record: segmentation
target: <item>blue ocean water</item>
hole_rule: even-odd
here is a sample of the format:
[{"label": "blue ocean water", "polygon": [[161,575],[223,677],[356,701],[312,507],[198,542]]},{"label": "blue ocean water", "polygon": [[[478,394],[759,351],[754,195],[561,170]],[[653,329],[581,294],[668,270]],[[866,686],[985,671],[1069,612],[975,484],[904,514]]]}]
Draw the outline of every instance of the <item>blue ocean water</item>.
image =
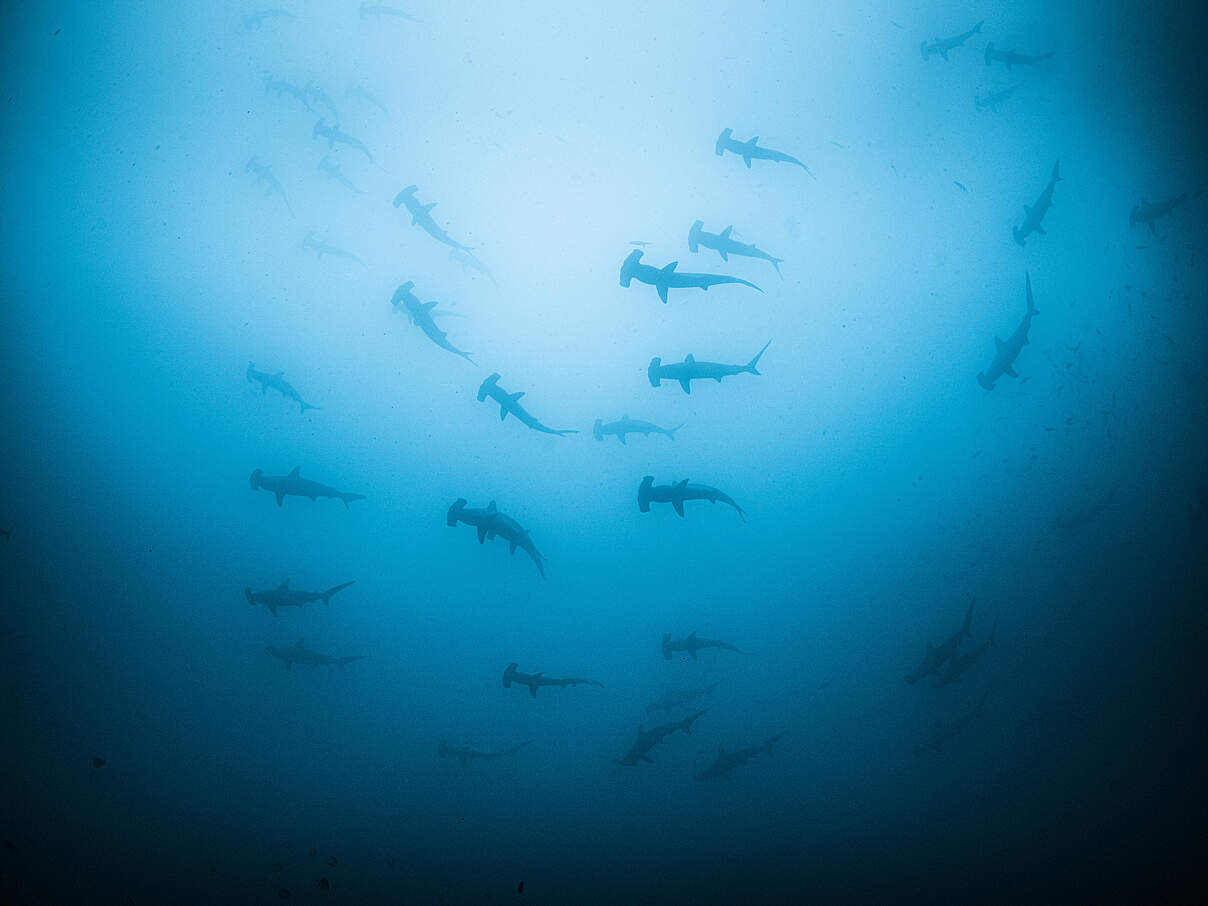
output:
[{"label": "blue ocean water", "polygon": [[[1203,879],[1193,829],[1203,811],[1200,676],[1208,499],[1204,452],[1206,308],[1202,21],[1183,5],[1106,2],[964,4],[283,2],[273,9],[226,3],[5,4],[0,413],[0,661],[3,671],[0,897],[22,903],[497,903],[1166,901]],[[504,686],[509,663],[522,673],[591,683]],[[675,432],[593,435],[624,417]],[[349,584],[329,598],[291,607],[286,594]],[[725,249],[689,246],[696,220]],[[689,274],[741,278],[702,291]],[[328,488],[273,483],[293,471]],[[638,504],[643,476],[654,478],[648,512]],[[717,381],[705,362],[738,366]]]}]

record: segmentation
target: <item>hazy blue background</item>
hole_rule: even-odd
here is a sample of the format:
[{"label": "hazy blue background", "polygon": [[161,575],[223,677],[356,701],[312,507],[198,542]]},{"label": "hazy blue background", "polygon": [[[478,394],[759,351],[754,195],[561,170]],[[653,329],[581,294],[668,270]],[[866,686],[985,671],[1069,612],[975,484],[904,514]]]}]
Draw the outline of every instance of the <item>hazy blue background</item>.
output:
[{"label": "hazy blue background", "polygon": [[[1208,482],[1204,459],[1206,289],[1200,21],[1139,3],[892,4],[396,2],[421,22],[359,20],[356,3],[288,3],[297,16],[245,30],[243,4],[6,4],[2,13],[0,523],[0,664],[5,688],[0,751],[0,894],[30,902],[267,902],[284,886],[297,901],[610,903],[818,898],[1088,899],[1183,879],[1198,760]],[[314,169],[327,148],[310,138],[316,115],[263,89],[264,77],[322,85],[375,162],[345,147],[331,154],[365,194],[355,196]],[[635,768],[616,765],[657,695],[720,680],[710,712]],[[904,684],[926,645],[954,631],[975,596],[974,642],[998,619],[997,647],[955,687]],[[650,286],[618,287],[617,271],[633,240],[649,241],[646,263],[743,276],[765,289],[675,290],[664,307]],[[549,559],[544,583],[525,556],[443,523],[455,497],[515,516]],[[758,376],[652,389],[644,373],[651,356],[745,362],[771,337]],[[642,475],[718,485],[749,513],[698,503],[639,514],[635,492]],[[403,280],[460,317],[439,322],[477,366],[439,350],[388,304]],[[500,285],[468,273],[389,200],[412,182],[440,225],[474,249]],[[280,475],[299,464],[305,476],[368,496],[350,507],[249,491],[251,469]],[[1040,311],[1012,378],[987,394],[973,379],[1023,315],[1026,271]],[[697,218],[784,258],[782,281],[764,262],[687,251],[687,228]],[[564,440],[533,433],[474,396],[492,370],[543,422],[584,432]],[[286,578],[308,590],[357,580],[331,602],[271,615],[242,596]],[[694,779],[716,754],[786,730],[777,752],[712,785]],[[813,171],[712,153],[722,128],[799,156]],[[525,670],[599,678],[607,688],[503,690],[498,679],[510,660]],[[299,640],[324,653],[366,655],[348,668],[284,668],[262,649]],[[591,439],[591,423],[625,414],[683,428],[676,438]],[[657,642],[695,630],[753,652],[664,661]],[[1063,176],[1041,235],[1021,249],[1010,238],[1060,158]],[[938,722],[952,720],[990,688],[985,716],[934,754],[913,751]],[[436,756],[439,740],[493,750],[534,739],[519,757],[461,768]],[[320,411],[308,412],[243,380],[247,363],[285,376]],[[1194,193],[1156,232],[1127,225],[1132,204]],[[989,42],[1055,57],[1011,74],[981,62]],[[920,59],[919,42],[964,31],[981,17],[984,31],[945,61]],[[273,167],[296,217],[243,170],[252,154]],[[310,230],[365,262],[316,257],[300,245]],[[975,109],[974,96],[1021,83],[997,113]],[[343,93],[364,83],[390,114]]]}]

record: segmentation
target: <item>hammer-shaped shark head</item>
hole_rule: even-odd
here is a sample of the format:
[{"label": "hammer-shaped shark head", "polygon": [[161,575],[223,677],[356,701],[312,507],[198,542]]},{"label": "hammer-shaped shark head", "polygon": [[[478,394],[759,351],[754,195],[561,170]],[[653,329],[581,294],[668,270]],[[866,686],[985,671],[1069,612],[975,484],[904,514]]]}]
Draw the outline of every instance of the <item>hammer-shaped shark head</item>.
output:
[{"label": "hammer-shaped shark head", "polygon": [[459,498],[452,504],[447,512],[447,525],[450,527],[456,527],[467,502],[466,498]]},{"label": "hammer-shaped shark head", "polygon": [[250,486],[252,490],[257,490],[261,487],[260,480],[263,473],[263,469],[256,469],[251,473],[250,480]]},{"label": "hammer-shaped shark head", "polygon": [[634,249],[626,258],[623,262],[620,272],[620,286],[628,288],[631,282],[637,271],[637,267],[643,255],[642,250]]},{"label": "hammer-shaped shark head", "polygon": [[727,145],[731,141],[732,132],[732,128],[726,128],[721,133],[716,141],[715,152],[717,156],[722,156]]},{"label": "hammer-shaped shark head", "polygon": [[487,377],[481,384],[477,394],[477,400],[480,402],[485,401],[486,398],[495,387],[501,376],[500,373],[496,372]]},{"label": "hammer-shaped shark head", "polygon": [[510,688],[519,663],[513,662],[507,666],[502,678],[502,684],[504,688]]},{"label": "hammer-shaped shark head", "polygon": [[594,423],[593,428],[593,435],[595,439],[599,441],[603,440],[602,428],[603,424],[602,419],[597,418]]},{"label": "hammer-shaped shark head", "polygon": [[689,250],[695,254],[698,250],[701,231],[704,224],[702,220],[697,220],[691,226],[688,238]]}]

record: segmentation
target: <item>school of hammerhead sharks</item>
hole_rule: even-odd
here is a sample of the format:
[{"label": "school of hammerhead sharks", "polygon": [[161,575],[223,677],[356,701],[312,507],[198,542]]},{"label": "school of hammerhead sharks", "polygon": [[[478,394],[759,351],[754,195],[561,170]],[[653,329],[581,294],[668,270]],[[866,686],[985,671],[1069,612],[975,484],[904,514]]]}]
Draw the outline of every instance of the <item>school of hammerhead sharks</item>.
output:
[{"label": "school of hammerhead sharks", "polygon": [[[343,171],[336,157],[344,149],[374,162],[366,145],[343,130],[334,100],[314,82],[302,87],[264,75],[266,93],[296,99],[310,114],[320,113],[310,135],[327,149],[316,169],[354,194],[365,194]],[[922,662],[904,678],[911,685],[929,677],[934,687],[955,683],[986,656],[994,642],[997,624],[979,644],[971,643],[974,605],[970,603],[958,630],[939,644],[928,644]],[[620,286],[629,288],[634,281],[654,288],[661,303],[668,303],[670,291],[730,285],[762,292],[756,284],[737,276],[679,271],[677,260],[660,266],[643,262],[645,242],[632,242],[635,247],[620,264]],[[491,501],[484,507],[469,507],[466,498],[453,501],[446,514],[447,527],[471,526],[480,544],[497,538],[526,553],[544,578],[545,562],[528,531]],[[672,364],[653,357],[647,370],[651,386],[675,382],[689,395],[693,380],[715,380],[746,374],[759,375],[758,365],[772,340],[741,365],[699,361],[690,355]],[[410,216],[410,223],[450,250],[450,258],[494,283],[494,278],[471,248],[453,238],[431,215],[435,202],[422,203],[417,185],[408,185],[393,198],[393,206]],[[745,511],[724,490],[686,480],[660,485],[649,475],[642,478],[636,494],[640,512],[649,512],[652,503],[668,504],[684,518],[686,501],[725,503],[745,522]],[[989,391],[1002,376],[1018,377],[1014,365],[1026,344],[1036,309],[1030,275],[1025,275],[1025,312],[1008,339],[995,338],[994,357],[975,380]],[[271,492],[280,507],[287,496],[341,499],[345,505],[365,498],[304,477],[296,467],[286,475],[271,475],[258,468],[249,476],[251,489]],[[437,301],[422,302],[409,280],[398,287],[389,303],[437,346],[472,363],[471,354],[457,347],[437,322]],[[688,229],[688,251],[715,250],[724,263],[732,256],[765,260],[779,275],[782,259],[734,237],[732,225],[714,234],[698,219]],[[509,416],[533,431],[561,437],[579,432],[548,427],[522,404],[523,392],[507,392],[497,371],[481,381],[476,399],[498,403],[502,422]],[[719,158],[731,153],[750,169],[756,161],[795,166],[813,178],[808,166],[794,156],[758,144],[758,137],[738,141],[727,127],[717,137],[713,151]],[[638,729],[636,739],[617,763],[630,766],[652,761],[649,752],[678,731],[691,735],[693,724],[710,709],[706,707],[678,720]],[[279,608],[329,600],[353,581],[315,592],[292,588],[288,579],[273,589],[244,591],[250,605],[264,605],[275,617]],[[729,750],[719,744],[715,761],[697,775],[699,779],[723,778],[759,754],[771,754],[783,731],[755,744]],[[1030,236],[1045,236],[1044,220],[1061,176],[1058,161],[1037,201],[1026,207],[1023,223],[1012,230],[1014,241],[1023,247]],[[541,687],[604,686],[597,680],[522,672],[517,663],[509,663],[502,674],[502,687],[525,686],[534,699]],[[673,440],[680,426],[667,428],[627,415],[612,422],[596,419],[591,433],[597,441],[613,435],[624,445],[629,434],[661,434]],[[989,690],[949,723],[938,723],[917,749],[933,752],[982,715]],[[281,660],[287,670],[296,665],[346,665],[360,656],[331,656],[308,649],[300,641],[292,647],[265,647],[266,654]],[[702,649],[741,650],[724,640],[703,638],[693,632],[681,639],[664,634],[660,649],[667,660],[681,654],[695,660]],[[301,413],[316,409],[279,372],[260,371],[250,362],[245,376],[265,393],[271,388],[298,405]],[[709,697],[716,686],[670,691],[647,706],[648,713],[680,711]],[[992,41],[984,49],[984,65],[1002,63],[1007,70],[1040,64],[1052,56],[998,49]],[[920,44],[924,63],[935,55],[945,61],[983,28],[981,22],[961,34]],[[1133,208],[1128,222],[1153,226],[1186,200],[1186,194],[1155,203],[1142,202]],[[518,752],[526,743],[501,751],[482,751],[441,741],[438,754],[466,765],[470,760],[502,757]],[[277,195],[293,215],[284,189],[267,164],[252,156],[245,166],[268,195]],[[378,3],[360,5],[360,19],[416,21],[403,11]],[[247,30],[262,28],[265,22],[293,17],[287,11],[269,8],[242,17]],[[1019,88],[1018,84],[973,99],[979,109],[997,110]],[[359,261],[356,255],[307,234],[302,246],[315,252]],[[387,112],[385,105],[362,86],[352,85],[344,96]]]}]

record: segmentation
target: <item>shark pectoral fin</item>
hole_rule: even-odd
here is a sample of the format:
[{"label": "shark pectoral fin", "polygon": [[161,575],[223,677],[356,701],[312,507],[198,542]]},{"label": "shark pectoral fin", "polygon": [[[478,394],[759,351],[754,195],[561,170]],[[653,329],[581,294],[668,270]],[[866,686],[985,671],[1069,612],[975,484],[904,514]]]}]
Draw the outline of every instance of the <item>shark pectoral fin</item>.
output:
[{"label": "shark pectoral fin", "polygon": [[477,529],[477,537],[480,544],[484,543],[487,533],[485,528],[480,525]]},{"label": "shark pectoral fin", "polygon": [[623,445],[627,445],[626,437],[624,433],[619,433],[615,436],[617,436],[619,440]]},{"label": "shark pectoral fin", "polygon": [[280,508],[283,504],[284,493],[280,491],[276,491],[275,494],[277,504]]},{"label": "shark pectoral fin", "polygon": [[677,499],[672,501],[673,506],[677,514],[681,517],[685,516],[683,505],[683,501],[681,499]]},{"label": "shark pectoral fin", "polygon": [[724,262],[728,262],[728,254],[723,250],[719,249],[719,253],[721,257]]},{"label": "shark pectoral fin", "polygon": [[501,405],[500,413],[500,417],[501,421],[507,420],[506,419],[508,412],[507,408]]},{"label": "shark pectoral fin", "polygon": [[668,288],[665,284],[659,283],[656,288],[658,294],[661,300],[665,305],[668,301]]},{"label": "shark pectoral fin", "polygon": [[537,694],[537,688],[536,684],[530,684],[529,688],[530,688],[531,697],[535,699]]},{"label": "shark pectoral fin", "polygon": [[1014,378],[1018,378],[1018,375],[1015,371],[1012,366],[1007,366],[1003,368],[1003,372],[1007,375]]},{"label": "shark pectoral fin", "polygon": [[270,611],[275,618],[277,615],[277,608],[275,604],[269,603],[267,605]]},{"label": "shark pectoral fin", "polygon": [[517,543],[514,541],[509,541],[509,554],[514,555],[517,548]]},{"label": "shark pectoral fin", "polygon": [[1043,226],[1038,224],[1035,231],[1042,235],[1047,235],[1047,231],[1045,230]]},{"label": "shark pectoral fin", "polygon": [[689,635],[688,638],[691,639],[696,639],[697,635],[697,631],[693,630]]},{"label": "shark pectoral fin", "polygon": [[690,383],[688,378],[681,378],[679,382],[682,388],[686,394],[690,394]]},{"label": "shark pectoral fin", "polygon": [[752,164],[752,160],[751,156],[747,153],[743,153],[742,158],[747,168],[751,168]]},{"label": "shark pectoral fin", "polygon": [[693,660],[697,660],[698,658],[697,653],[695,648],[689,648],[688,651],[690,655]]}]

